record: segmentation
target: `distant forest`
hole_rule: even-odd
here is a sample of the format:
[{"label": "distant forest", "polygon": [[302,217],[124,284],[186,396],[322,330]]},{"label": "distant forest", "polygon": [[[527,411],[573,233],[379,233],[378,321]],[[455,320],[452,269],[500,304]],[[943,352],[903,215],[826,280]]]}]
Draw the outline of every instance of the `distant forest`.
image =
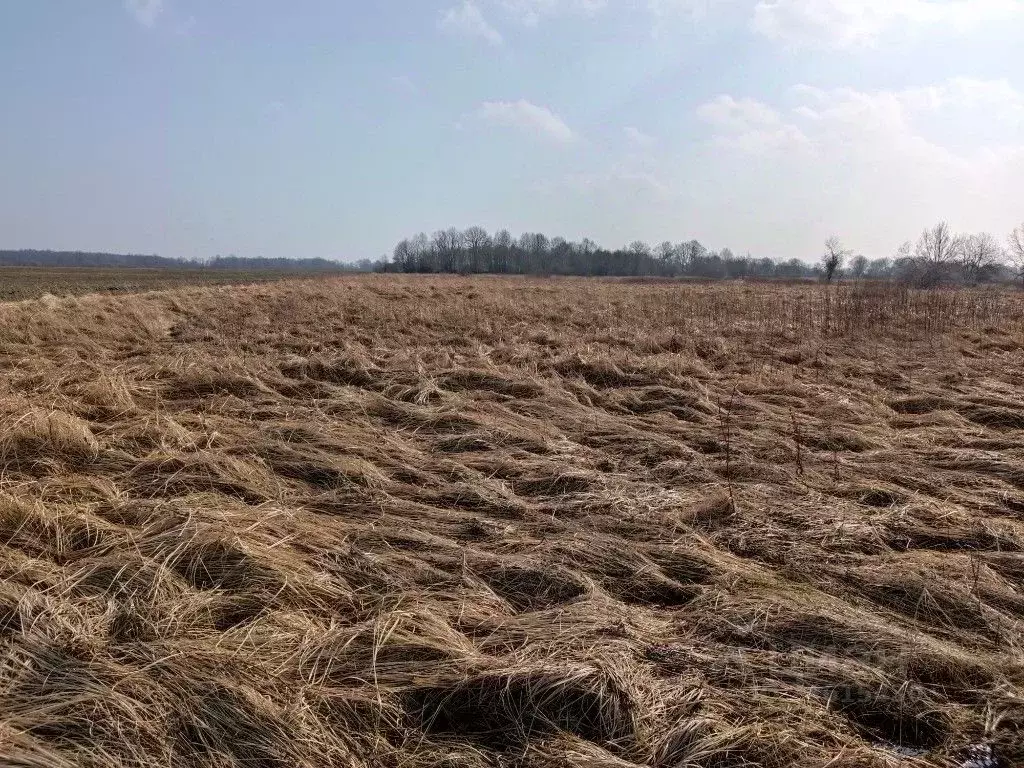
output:
[{"label": "distant forest", "polygon": [[798,278],[813,277],[814,268],[796,258],[780,263],[767,258],[756,259],[749,254],[738,256],[727,248],[718,251],[710,250],[695,240],[677,243],[665,242],[654,248],[639,240],[619,249],[602,248],[588,238],[575,243],[559,237],[550,238],[541,233],[525,233],[516,239],[505,229],[491,236],[482,227],[471,227],[463,231],[454,228],[439,231],[430,237],[422,233],[398,243],[394,250],[392,259],[383,266],[386,271],[576,275],[595,276],[684,276],[715,279],[752,276]]},{"label": "distant forest", "polygon": [[667,277],[710,279],[821,279],[829,282],[843,278],[893,280],[920,287],[954,284],[973,285],[1024,280],[1024,223],[1011,232],[1004,243],[989,233],[955,233],[945,221],[924,230],[916,242],[905,241],[892,257],[869,258],[845,248],[837,236],[828,238],[814,264],[794,257],[786,260],[735,254],[731,249],[711,250],[696,240],[665,242],[653,247],[639,240],[617,249],[607,249],[586,238],[578,242],[527,232],[515,239],[506,228],[490,235],[483,227],[450,228],[401,240],[395,247],[391,258],[363,259],[352,264],[318,258],[280,258],[217,256],[207,260],[170,258],[156,255],[44,250],[0,250],[0,266],[83,267],[190,269],[247,271],[439,273]]},{"label": "distant forest", "polygon": [[391,258],[379,261],[377,270],[394,272],[499,273],[554,275],[686,277],[709,279],[757,278],[762,279],[892,279],[923,287],[945,284],[974,284],[1024,279],[1024,224],[1010,235],[1005,248],[992,234],[955,234],[944,221],[922,232],[915,244],[907,240],[892,257],[868,258],[846,249],[836,236],[828,239],[814,264],[795,258],[783,261],[736,254],[728,248],[715,251],[694,240],[675,243],[667,241],[653,247],[639,240],[617,249],[602,248],[587,238],[577,243],[538,233],[525,233],[515,239],[507,229],[491,235],[481,227],[441,229],[428,237],[424,232],[398,242]]},{"label": "distant forest", "polygon": [[379,267],[379,263],[365,260],[356,264],[350,264],[318,258],[279,258],[219,256],[206,260],[189,260],[143,254],[119,254],[95,252],[38,250],[0,250],[0,266],[75,267],[194,269],[249,271],[269,270],[274,271],[330,272],[345,271],[370,271]]}]

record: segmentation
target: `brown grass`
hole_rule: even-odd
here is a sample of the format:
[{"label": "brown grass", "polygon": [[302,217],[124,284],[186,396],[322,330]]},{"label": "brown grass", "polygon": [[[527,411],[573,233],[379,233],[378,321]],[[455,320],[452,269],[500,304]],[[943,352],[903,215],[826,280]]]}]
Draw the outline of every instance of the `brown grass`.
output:
[{"label": "brown grass", "polygon": [[560,766],[633,768],[947,765],[970,744],[991,743],[1007,766],[1024,763],[1024,302],[1011,293],[519,279],[368,276],[110,297],[97,295],[0,306],[0,764],[22,766]]},{"label": "brown grass", "polygon": [[127,293],[154,290],[164,290],[196,285],[228,285],[269,282],[294,277],[293,273],[271,270],[238,270],[190,268],[42,267],[0,266],[0,301],[14,301],[40,298],[45,296],[58,297],[98,293]]}]

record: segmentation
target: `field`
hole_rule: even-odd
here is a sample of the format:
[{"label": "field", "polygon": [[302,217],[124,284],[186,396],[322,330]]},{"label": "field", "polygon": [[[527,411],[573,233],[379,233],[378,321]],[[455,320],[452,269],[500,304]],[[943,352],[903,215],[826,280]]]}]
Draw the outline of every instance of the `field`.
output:
[{"label": "field", "polygon": [[1024,303],[1013,292],[908,292],[889,287],[642,284],[592,280],[364,276],[229,287],[195,287],[127,296],[92,295],[0,304],[0,764],[16,766],[293,766],[670,768],[956,766],[969,746],[990,744],[1006,766],[1024,765]]},{"label": "field", "polygon": [[285,272],[268,270],[237,271],[233,270],[120,268],[0,266],[0,301],[14,301],[38,298],[46,294],[59,296],[99,293],[130,293],[154,290],[163,290],[194,285],[206,285],[211,286],[267,282],[295,276]]}]

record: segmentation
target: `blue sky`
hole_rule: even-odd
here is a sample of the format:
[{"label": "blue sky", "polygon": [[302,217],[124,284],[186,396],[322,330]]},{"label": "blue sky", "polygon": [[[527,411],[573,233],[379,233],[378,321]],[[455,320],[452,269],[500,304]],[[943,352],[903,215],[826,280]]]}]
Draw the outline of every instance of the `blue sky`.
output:
[{"label": "blue sky", "polygon": [[958,230],[991,231],[1001,238],[1024,219],[1024,0],[380,0],[370,3],[341,0],[33,0],[0,6],[0,246],[108,250],[203,258],[217,253],[355,259],[382,255],[402,236],[454,225],[538,231],[615,246],[638,238],[651,241],[691,239],[759,256],[815,258],[830,233],[869,256],[891,255],[899,244],[941,218]]}]

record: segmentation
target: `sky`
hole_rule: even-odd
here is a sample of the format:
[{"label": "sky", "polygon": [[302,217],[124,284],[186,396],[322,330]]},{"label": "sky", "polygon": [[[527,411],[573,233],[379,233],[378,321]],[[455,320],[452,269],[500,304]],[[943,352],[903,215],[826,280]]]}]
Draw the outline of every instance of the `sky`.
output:
[{"label": "sky", "polygon": [[148,253],[190,258],[223,255],[377,259],[404,236],[451,226],[534,231],[618,247],[632,241],[690,240],[759,257],[815,259],[830,234],[869,257],[887,256],[939,219],[960,231],[990,231],[1001,239],[1024,218],[1024,0],[293,0],[35,0],[0,4],[0,248],[43,248]]}]

